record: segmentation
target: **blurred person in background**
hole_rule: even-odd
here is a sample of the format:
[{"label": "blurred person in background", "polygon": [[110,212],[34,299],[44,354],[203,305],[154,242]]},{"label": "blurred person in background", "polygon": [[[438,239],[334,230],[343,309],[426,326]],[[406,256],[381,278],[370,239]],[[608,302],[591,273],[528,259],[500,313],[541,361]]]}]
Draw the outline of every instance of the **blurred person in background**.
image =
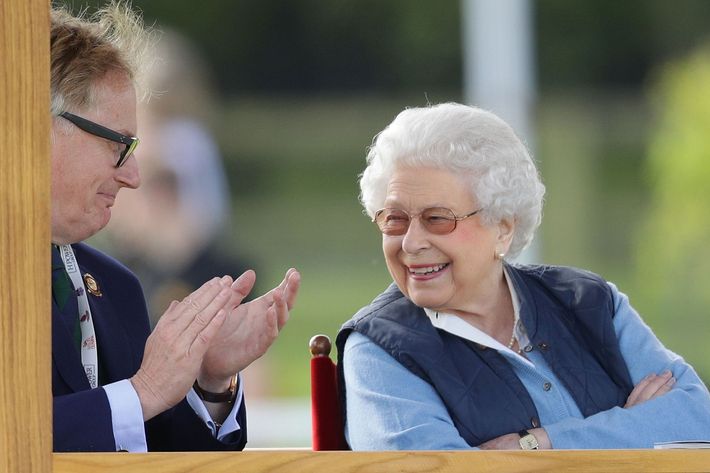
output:
[{"label": "blurred person in background", "polygon": [[[241,274],[248,266],[246,262],[223,249],[224,234],[230,234],[231,198],[219,148],[209,130],[210,117],[214,110],[215,104],[205,66],[199,54],[187,39],[174,31],[168,30],[162,32],[156,48],[160,63],[151,69],[147,81],[151,91],[157,95],[139,105],[138,118],[141,130],[141,187],[122,198],[121,205],[114,210],[112,220],[97,242],[109,248],[139,277],[146,293],[152,325],[170,300],[183,298],[213,274]],[[234,247],[234,240],[230,238],[229,244]]]},{"label": "blurred person in background", "polygon": [[451,103],[405,110],[374,139],[361,180],[361,203],[381,232],[385,262],[395,283],[343,326],[337,338],[341,384],[346,403],[346,437],[353,450],[468,449],[552,449],[652,448],[656,442],[683,440],[710,439],[710,394],[692,367],[679,356],[665,348],[615,285],[592,273],[571,267],[515,265],[509,262],[529,244],[541,220],[544,187],[528,151],[510,127],[496,116],[478,108]]},{"label": "blurred person in background", "polygon": [[136,111],[138,98],[146,96],[139,80],[143,68],[149,63],[152,36],[128,5],[113,2],[90,18],[74,15],[59,6],[51,10],[51,198],[53,443],[56,451],[240,450],[246,443],[246,413],[239,373],[268,349],[287,320],[299,290],[300,274],[291,268],[279,286],[248,303],[240,303],[255,283],[255,272],[247,271],[234,281],[230,275],[211,278],[179,302],[173,300],[151,334],[143,291],[135,275],[118,261],[82,242],[106,226],[121,188],[137,189],[141,181],[135,152],[138,144]]}]

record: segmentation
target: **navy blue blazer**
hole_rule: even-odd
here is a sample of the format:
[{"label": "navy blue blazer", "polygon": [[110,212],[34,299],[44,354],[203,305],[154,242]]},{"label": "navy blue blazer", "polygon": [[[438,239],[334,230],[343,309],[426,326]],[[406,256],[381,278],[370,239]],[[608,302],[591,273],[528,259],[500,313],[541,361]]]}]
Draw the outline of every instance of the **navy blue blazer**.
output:
[{"label": "navy blue blazer", "polygon": [[[150,331],[145,301],[140,283],[130,270],[112,258],[83,243],[72,245],[82,274],[90,273],[97,282],[101,296],[87,294],[92,313],[99,351],[99,367],[101,383],[106,384],[132,377],[137,371],[142,361],[145,343]],[[81,451],[115,451],[115,442],[112,428],[111,411],[105,391],[101,388],[91,389],[84,372],[79,353],[74,345],[71,329],[54,301],[52,305],[52,356],[53,434],[54,452]],[[145,423],[148,451],[191,451],[242,450],[246,442],[246,410],[243,402],[237,416],[241,430],[234,433],[227,444],[215,439],[208,428],[183,398],[179,404]]]}]

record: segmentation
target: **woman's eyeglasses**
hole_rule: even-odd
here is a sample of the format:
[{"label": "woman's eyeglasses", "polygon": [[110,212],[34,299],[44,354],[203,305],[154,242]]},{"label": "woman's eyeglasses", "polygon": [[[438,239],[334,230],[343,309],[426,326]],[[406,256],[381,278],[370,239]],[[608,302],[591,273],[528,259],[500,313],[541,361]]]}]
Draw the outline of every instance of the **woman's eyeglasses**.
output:
[{"label": "woman's eyeglasses", "polygon": [[420,222],[429,233],[440,235],[447,234],[453,232],[456,228],[458,221],[465,219],[478,213],[484,209],[479,209],[463,216],[456,216],[451,209],[440,207],[433,207],[425,209],[417,214],[410,214],[403,210],[394,208],[384,208],[377,211],[373,220],[377,225],[383,234],[391,236],[398,236],[406,233],[410,225],[412,218],[419,217]]},{"label": "woman's eyeglasses", "polygon": [[139,138],[127,136],[91,121],[68,112],[62,112],[58,115],[69,121],[82,130],[96,136],[125,145],[125,147],[121,152],[115,167],[121,167],[135,150],[139,142]]}]

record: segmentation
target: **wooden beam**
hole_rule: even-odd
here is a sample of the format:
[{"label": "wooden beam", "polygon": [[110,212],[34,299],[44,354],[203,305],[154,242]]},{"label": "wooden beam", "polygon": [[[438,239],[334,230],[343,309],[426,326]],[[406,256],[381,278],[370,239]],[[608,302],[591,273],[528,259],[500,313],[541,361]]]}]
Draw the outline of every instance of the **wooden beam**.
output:
[{"label": "wooden beam", "polygon": [[421,472],[444,471],[449,473],[460,472],[495,473],[507,471],[576,473],[641,472],[654,473],[680,472],[687,473],[710,471],[710,450],[669,450],[541,451],[536,452],[506,451],[372,452],[325,452],[265,450],[225,453],[71,454],[54,454],[54,473],[89,473],[102,472],[125,473],[139,471],[148,471],[154,473],[243,472],[285,472],[292,473],[333,472]]},{"label": "wooden beam", "polygon": [[48,0],[1,0],[0,5],[0,325],[0,440],[0,472],[51,472],[51,420],[50,330],[51,326],[49,290],[49,205],[50,197],[49,134],[49,14]]}]

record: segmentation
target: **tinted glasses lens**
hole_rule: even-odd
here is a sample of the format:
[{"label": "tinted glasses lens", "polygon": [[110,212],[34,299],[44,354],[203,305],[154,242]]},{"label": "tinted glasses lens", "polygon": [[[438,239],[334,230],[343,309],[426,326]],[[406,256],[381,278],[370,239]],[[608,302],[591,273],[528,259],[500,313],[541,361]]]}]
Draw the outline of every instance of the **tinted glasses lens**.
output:
[{"label": "tinted glasses lens", "polygon": [[400,235],[405,234],[409,226],[410,220],[408,215],[403,211],[395,209],[382,209],[375,215],[375,221],[383,234],[390,235]]},{"label": "tinted glasses lens", "polygon": [[138,138],[133,138],[130,144],[127,145],[121,154],[117,163],[115,167],[121,167],[125,162],[134,152],[139,142]]},{"label": "tinted glasses lens", "polygon": [[430,233],[439,234],[446,234],[452,232],[456,226],[456,218],[454,214],[450,209],[444,208],[430,208],[425,210],[421,213],[420,218],[421,222]]}]

